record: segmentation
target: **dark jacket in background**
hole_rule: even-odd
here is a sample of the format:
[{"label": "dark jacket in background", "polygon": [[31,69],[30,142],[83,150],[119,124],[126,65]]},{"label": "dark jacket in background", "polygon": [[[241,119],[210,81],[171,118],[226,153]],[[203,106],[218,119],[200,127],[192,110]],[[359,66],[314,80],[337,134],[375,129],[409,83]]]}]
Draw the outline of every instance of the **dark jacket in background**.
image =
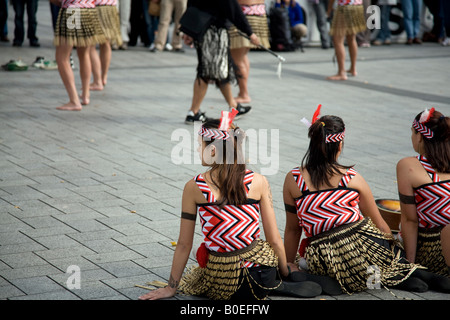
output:
[{"label": "dark jacket in background", "polygon": [[203,11],[207,12],[217,18],[213,24],[218,27],[230,28],[229,27],[232,23],[240,30],[249,36],[250,36],[253,32],[245,16],[242,11],[241,7],[236,0],[188,0],[187,6],[193,6]]}]

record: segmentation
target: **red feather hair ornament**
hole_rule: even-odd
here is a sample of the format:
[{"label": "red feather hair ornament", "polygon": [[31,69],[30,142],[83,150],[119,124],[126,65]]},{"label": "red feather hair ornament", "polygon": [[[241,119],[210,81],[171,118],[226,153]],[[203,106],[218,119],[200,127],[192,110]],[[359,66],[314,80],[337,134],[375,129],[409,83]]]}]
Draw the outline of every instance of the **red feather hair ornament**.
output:
[{"label": "red feather hair ornament", "polygon": [[320,104],[319,104],[316,110],[313,115],[312,122],[311,122],[312,124],[316,122],[320,117],[320,113],[322,105]]}]

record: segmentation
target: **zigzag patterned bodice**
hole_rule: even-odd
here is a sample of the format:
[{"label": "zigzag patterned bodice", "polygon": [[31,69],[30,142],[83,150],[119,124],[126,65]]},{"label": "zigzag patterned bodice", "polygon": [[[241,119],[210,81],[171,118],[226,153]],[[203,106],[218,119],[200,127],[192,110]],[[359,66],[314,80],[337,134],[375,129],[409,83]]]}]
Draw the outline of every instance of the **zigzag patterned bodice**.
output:
[{"label": "zigzag patterned bodice", "polygon": [[95,8],[95,0],[63,0],[61,4],[61,7],[64,8]]},{"label": "zigzag patterned bodice", "polygon": [[415,200],[419,223],[419,227],[424,228],[430,228],[444,226],[450,223],[450,180],[441,181],[437,173],[431,166],[425,157],[419,155],[417,158],[429,175],[433,182],[419,186],[420,187],[414,189]]},{"label": "zigzag patterned bodice", "polygon": [[298,166],[291,171],[298,186],[303,195],[295,199],[297,214],[299,221],[299,226],[303,228],[306,237],[311,237],[339,226],[364,219],[359,208],[359,195],[358,191],[347,187],[348,183],[358,173],[351,167],[341,179],[338,188],[315,191],[310,191],[303,178]]},{"label": "zigzag patterned bodice", "polygon": [[[202,174],[194,178],[195,182],[204,195],[207,203],[198,205],[198,209],[204,238],[204,243],[208,249],[217,252],[230,252],[247,247],[253,241],[260,237],[260,226],[259,228],[260,208],[259,201],[249,199],[248,203],[241,205],[225,205],[222,209],[214,203],[216,200],[210,188],[207,184]],[[254,174],[251,170],[247,170],[244,180],[244,185],[248,195]]]}]

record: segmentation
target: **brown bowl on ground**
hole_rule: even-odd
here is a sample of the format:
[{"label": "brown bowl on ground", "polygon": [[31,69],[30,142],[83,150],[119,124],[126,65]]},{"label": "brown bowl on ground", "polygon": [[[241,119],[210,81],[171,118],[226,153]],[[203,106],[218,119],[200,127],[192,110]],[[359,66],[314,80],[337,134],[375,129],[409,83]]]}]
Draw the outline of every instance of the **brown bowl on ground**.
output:
[{"label": "brown bowl on ground", "polygon": [[390,228],[392,232],[399,232],[400,230],[401,213],[400,204],[399,200],[389,199],[377,199],[376,202],[378,208],[381,215],[386,222]]}]

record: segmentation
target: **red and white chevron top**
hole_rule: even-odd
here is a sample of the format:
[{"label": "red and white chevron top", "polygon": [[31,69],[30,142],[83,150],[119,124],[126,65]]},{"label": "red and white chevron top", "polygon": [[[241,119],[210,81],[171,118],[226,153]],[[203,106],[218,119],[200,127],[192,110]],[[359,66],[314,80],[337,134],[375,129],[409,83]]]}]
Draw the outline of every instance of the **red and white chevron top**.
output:
[{"label": "red and white chevron top", "polygon": [[117,0],[95,0],[95,5],[98,6],[106,6],[104,5],[111,6],[116,6],[117,4]]},{"label": "red and white chevron top", "polygon": [[418,156],[417,158],[429,175],[433,182],[422,185],[414,189],[414,191],[416,206],[419,222],[419,227],[424,228],[430,228],[444,226],[450,224],[450,180],[441,181],[437,173],[431,166],[426,158],[422,156]]},{"label": "red and white chevron top", "polygon": [[361,5],[363,4],[363,0],[338,0],[338,4],[339,6],[348,5]]},{"label": "red and white chevron top", "polygon": [[266,14],[266,9],[265,4],[256,4],[252,5],[241,5],[242,10],[245,16],[265,16]]},{"label": "red and white chevron top", "polygon": [[95,1],[97,0],[62,0],[61,8],[95,8]]},{"label": "red and white chevron top", "polygon": [[[197,185],[204,195],[208,203],[199,205],[198,208],[204,239],[204,243],[209,250],[217,252],[230,252],[247,247],[255,240],[260,238],[260,229],[259,225],[260,211],[259,201],[249,199],[248,203],[241,205],[226,205],[221,209],[214,204],[216,200],[211,190],[207,184],[202,174],[199,174],[194,179]],[[254,175],[253,171],[247,169],[244,181],[244,185],[248,194]],[[243,265],[247,267],[253,266],[253,264],[248,262]]]},{"label": "red and white chevron top", "polygon": [[304,229],[306,237],[311,237],[332,229],[341,225],[352,223],[363,219],[359,206],[360,197],[358,191],[347,187],[348,183],[358,173],[351,167],[341,179],[338,188],[315,191],[309,191],[298,166],[291,171],[298,186],[303,195],[295,199],[297,212],[297,216],[299,220],[299,226]]}]

